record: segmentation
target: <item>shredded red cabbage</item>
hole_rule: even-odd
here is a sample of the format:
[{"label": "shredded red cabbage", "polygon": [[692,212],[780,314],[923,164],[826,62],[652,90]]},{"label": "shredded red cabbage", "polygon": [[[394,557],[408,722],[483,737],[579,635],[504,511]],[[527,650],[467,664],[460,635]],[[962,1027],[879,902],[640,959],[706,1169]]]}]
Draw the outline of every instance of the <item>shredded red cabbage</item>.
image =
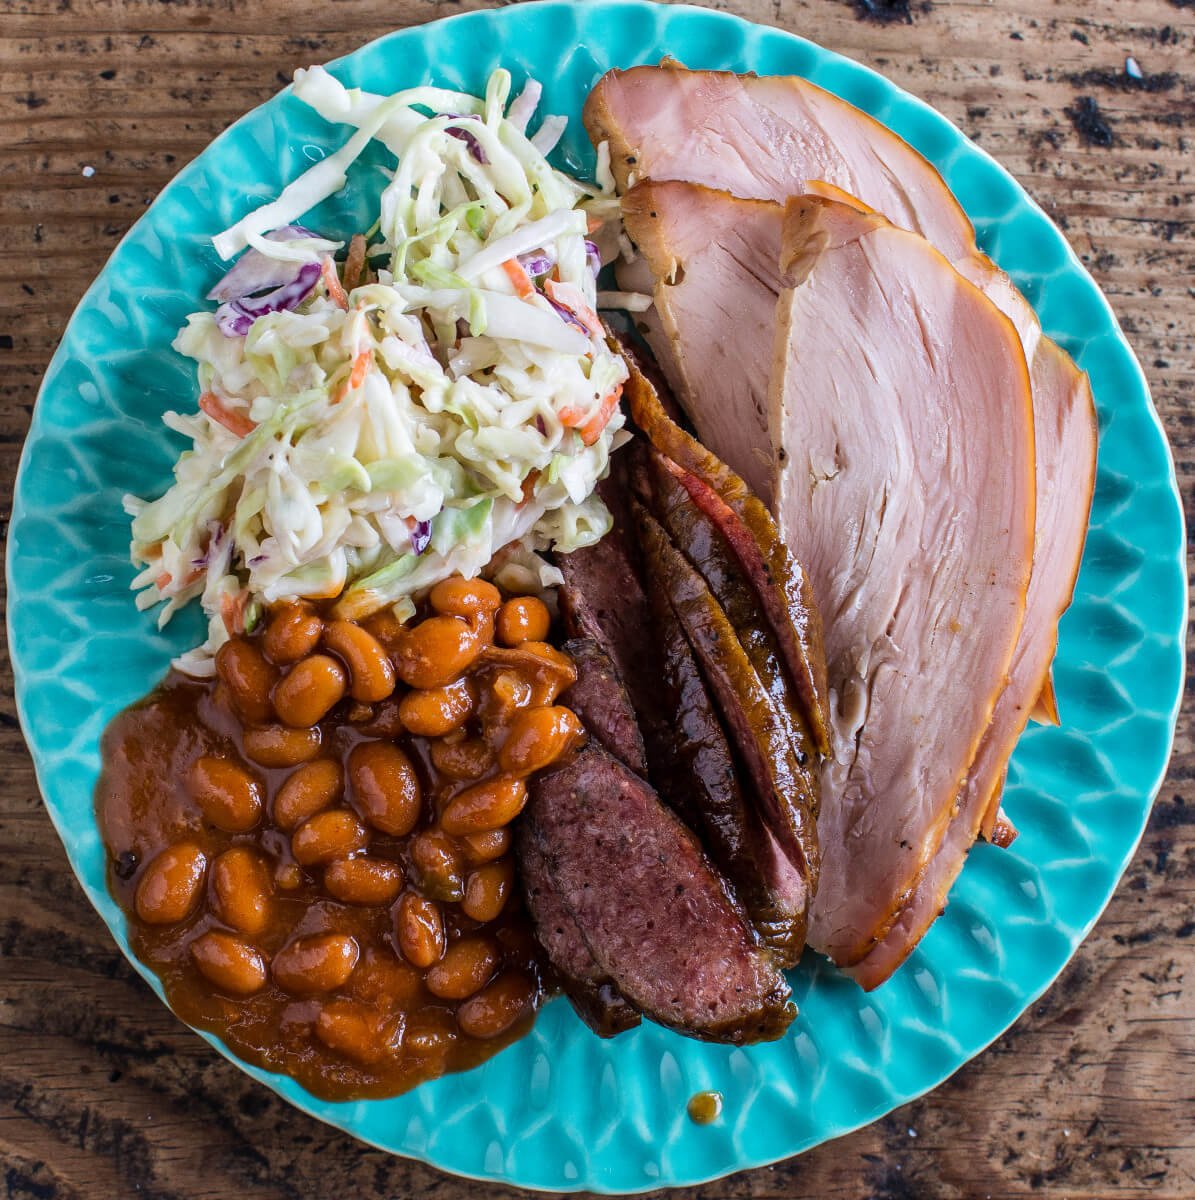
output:
[{"label": "shredded red cabbage", "polygon": [[585,243],[587,263],[596,278],[602,267],[602,262],[600,253],[595,243],[590,240],[586,239]]},{"label": "shredded red cabbage", "polygon": [[534,279],[549,272],[557,261],[555,255],[551,250],[540,249],[517,256],[517,260],[529,276]]},{"label": "shredded red cabbage", "polygon": [[431,542],[432,530],[431,521],[418,521],[411,531],[411,542],[414,553],[419,556],[425,551]]},{"label": "shredded red cabbage", "polygon": [[[279,287],[295,278],[297,264],[271,258],[250,247],[208,293],[208,299],[222,302],[236,300]],[[288,225],[266,234],[265,238],[270,241],[283,242],[306,238],[319,238],[318,234],[300,225]]]},{"label": "shredded red cabbage", "polygon": [[[449,127],[445,131],[448,135],[463,141],[468,147],[472,155],[479,164],[488,165],[489,161],[484,149],[476,135],[464,128],[456,127]],[[461,117],[475,120],[480,119],[471,114],[443,114],[447,116],[455,118]]]},{"label": "shredded red cabbage", "polygon": [[207,522],[208,539],[200,556],[191,560],[191,565],[196,568],[206,568],[214,555],[219,549],[225,533],[225,529],[221,521],[214,520]]},{"label": "shredded red cabbage", "polygon": [[552,307],[565,322],[580,331],[588,338],[591,332],[570,309],[545,295],[544,297]]},{"label": "shredded red cabbage", "polygon": [[247,296],[227,301],[219,306],[215,315],[217,326],[226,337],[242,337],[247,335],[255,320],[268,313],[294,309],[306,299],[320,278],[322,266],[318,263],[305,263],[298,266],[296,274],[294,264],[289,264],[292,274],[289,281],[260,296]]}]

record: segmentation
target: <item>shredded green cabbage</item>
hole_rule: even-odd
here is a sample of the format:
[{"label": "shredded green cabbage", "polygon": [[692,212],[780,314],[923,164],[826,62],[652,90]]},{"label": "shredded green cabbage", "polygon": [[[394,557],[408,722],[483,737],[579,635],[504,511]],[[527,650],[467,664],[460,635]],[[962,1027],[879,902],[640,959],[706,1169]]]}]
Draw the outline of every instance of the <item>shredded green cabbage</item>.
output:
[{"label": "shredded green cabbage", "polygon": [[[597,331],[595,275],[587,261],[586,236],[618,211],[608,168],[596,186],[553,169],[545,156],[563,124],[549,117],[531,137],[526,128],[540,90],[534,82],[511,106],[509,73],[494,71],[483,98],[426,86],[382,96],[344,87],[323,68],[296,71],[293,94],[327,119],[356,129],[344,145],[212,241],[225,259],[241,251],[296,266],[323,261],[321,280],[296,305],[236,319],[253,323],[236,334],[212,311],[193,313],[174,342],[195,363],[202,397],[198,413],[164,415],[169,427],[192,441],[176,462],[173,485],[152,503],[127,496],[139,607],[163,603],[162,624],[182,605],[199,598],[210,622],[207,641],[177,663],[192,674],[210,674],[215,649],[274,602],[295,597],[338,597],[338,611],[358,617],[387,605],[405,617],[414,611],[410,597],[450,574],[476,575],[495,563],[520,580],[550,583],[557,576],[535,553],[550,547],[566,552],[599,540],[611,522],[594,490],[623,434],[619,408],[602,428],[603,403],[626,380],[626,367]],[[380,194],[368,258],[375,271],[344,299],[326,241],[293,223],[345,185],[354,162],[372,139],[383,144],[396,162]],[[550,269],[554,301],[541,290]],[[537,270],[521,274],[520,255]]]}]

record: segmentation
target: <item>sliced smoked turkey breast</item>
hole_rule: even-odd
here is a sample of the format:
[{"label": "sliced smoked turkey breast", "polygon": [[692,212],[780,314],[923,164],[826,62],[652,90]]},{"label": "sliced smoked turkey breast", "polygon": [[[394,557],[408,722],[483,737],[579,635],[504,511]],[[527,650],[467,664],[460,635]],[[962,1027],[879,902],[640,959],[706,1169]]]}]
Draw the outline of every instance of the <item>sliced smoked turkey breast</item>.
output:
[{"label": "sliced smoked turkey breast", "polygon": [[[1034,486],[1033,422],[1028,375],[1017,334],[1010,321],[923,239],[896,228],[877,214],[815,196],[782,208],[679,182],[644,182],[632,189],[623,203],[627,230],[658,278],[655,295],[669,353],[685,362],[696,387],[684,397],[700,434],[733,469],[767,458],[774,464],[770,489],[781,532],[804,560],[824,622],[835,749],[822,770],[822,878],[811,916],[811,943],[843,964],[857,962],[889,931],[939,848],[1007,678],[1022,619],[1033,554]],[[724,401],[723,381],[736,355],[752,368],[748,402],[767,422],[706,420]],[[710,309],[717,303],[742,315],[735,337],[719,351],[710,345]]]},{"label": "sliced smoked turkey breast", "polygon": [[[609,141],[611,167],[622,191],[639,179],[685,180],[725,190],[737,196],[781,202],[809,191],[841,199],[843,193],[882,213],[894,225],[922,234],[1015,323],[1033,377],[1035,419],[1060,426],[1063,436],[1055,442],[1060,461],[1044,461],[1047,474],[1069,472],[1074,490],[1039,511],[1037,543],[1060,543],[1055,555],[1068,557],[1067,569],[1052,572],[1033,597],[1046,621],[1069,606],[1094,489],[1096,420],[1089,384],[1070,358],[1042,334],[1036,315],[1005,273],[977,248],[972,224],[935,168],[905,141],[863,111],[804,79],[689,70],[668,60],[662,64],[606,73],[591,92],[584,110],[585,125],[594,142]],[[1048,658],[1043,662],[1026,646],[1015,686],[1031,695],[1030,707],[1036,719],[1058,721]],[[666,346],[660,358],[683,402],[689,377],[671,369]],[[989,832],[996,819],[999,794],[991,794],[985,807],[984,826]],[[1063,528],[1080,522],[1080,536],[1063,543]],[[1030,633],[1038,620],[1036,607],[1030,611]],[[635,286],[638,278],[632,269],[624,285]],[[744,407],[739,420],[756,419]],[[1039,363],[1038,346],[1047,348]]]}]

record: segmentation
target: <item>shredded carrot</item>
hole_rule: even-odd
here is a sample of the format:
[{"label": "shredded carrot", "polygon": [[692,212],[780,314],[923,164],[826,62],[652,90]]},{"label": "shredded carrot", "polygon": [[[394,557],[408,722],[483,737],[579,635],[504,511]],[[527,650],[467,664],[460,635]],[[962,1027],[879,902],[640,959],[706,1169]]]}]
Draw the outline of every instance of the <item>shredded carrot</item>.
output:
[{"label": "shredded carrot", "polygon": [[517,295],[522,299],[527,299],[535,294],[535,290],[531,280],[522,266],[515,257],[502,262],[502,267],[513,286]]},{"label": "shredded carrot", "polygon": [[592,445],[596,442],[616,410],[623,390],[621,383],[605,396],[595,412],[586,423],[581,426],[579,430],[583,443],[587,446]]},{"label": "shredded carrot", "polygon": [[209,391],[203,393],[199,398],[199,408],[212,419],[239,437],[244,437],[256,428],[256,424],[243,414],[230,409],[213,393]]},{"label": "shredded carrot", "polygon": [[587,232],[591,234],[595,232],[604,225],[604,221],[588,214],[587,223]]},{"label": "shredded carrot", "polygon": [[562,410],[558,414],[562,424],[567,428],[576,428],[586,446],[593,445],[597,440],[613,415],[621,397],[623,385],[619,384],[603,398],[590,415],[584,410],[570,407]]},{"label": "shredded carrot", "polygon": [[372,350],[367,349],[356,356],[349,375],[339,388],[332,401],[333,404],[338,404],[347,396],[349,392],[359,387],[363,381],[372,363]]},{"label": "shredded carrot", "polygon": [[539,477],[540,473],[539,469],[532,469],[524,479],[522,485],[522,504],[527,502],[534,497],[535,484]]},{"label": "shredded carrot", "polygon": [[585,302],[576,288],[561,284],[550,278],[545,281],[545,291],[552,300],[574,314],[590,334],[599,338],[605,338],[605,332],[597,315]]},{"label": "shredded carrot", "polygon": [[350,292],[359,285],[366,258],[366,245],[365,236],[356,233],[351,239],[343,270],[343,286],[346,291]]},{"label": "shredded carrot", "polygon": [[247,589],[243,589],[234,596],[226,593],[221,598],[221,613],[224,625],[230,636],[235,636],[245,632],[244,617],[249,595]]},{"label": "shredded carrot", "polygon": [[329,298],[339,307],[345,310],[349,308],[347,295],[337,274],[335,264],[332,258],[328,256],[324,260],[322,271],[322,276]]},{"label": "shredded carrot", "polygon": [[[201,579],[204,573],[203,568],[194,568],[184,576],[179,588],[185,589]],[[164,571],[156,577],[155,582],[160,591],[164,591],[173,581],[173,577],[170,572]]]}]

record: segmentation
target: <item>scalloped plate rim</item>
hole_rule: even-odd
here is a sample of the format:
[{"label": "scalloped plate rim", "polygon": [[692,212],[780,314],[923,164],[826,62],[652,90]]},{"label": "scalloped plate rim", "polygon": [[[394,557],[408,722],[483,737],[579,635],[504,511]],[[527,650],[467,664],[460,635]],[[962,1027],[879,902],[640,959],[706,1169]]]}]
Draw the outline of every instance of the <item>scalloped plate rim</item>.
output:
[{"label": "scalloped plate rim", "polygon": [[[572,1192],[587,1190],[600,1194],[633,1195],[668,1187],[695,1186],[784,1160],[869,1125],[886,1114],[933,1091],[997,1040],[1050,988],[1105,911],[1124,872],[1138,848],[1172,752],[1187,672],[1184,652],[1175,696],[1166,717],[1170,729],[1163,757],[1147,788],[1150,798],[1137,831],[1120,856],[1113,887],[1072,938],[1070,951],[1059,968],[1028,994],[1023,1006],[979,1045],[964,1050],[964,1058],[891,1106],[886,1098],[859,1120],[839,1123],[802,1148],[740,1162],[712,1174],[675,1175],[667,1180],[648,1180],[637,1186],[605,1186],[600,1177],[567,1184],[527,1182],[499,1173],[482,1173],[437,1163],[428,1154],[389,1147],[317,1107],[327,1103],[301,1089],[299,1098],[282,1090],[298,1086],[289,1077],[257,1067],[237,1057],[216,1035],[178,1021],[250,1076],[302,1112],[385,1153],[429,1165],[457,1177],[537,1191]],[[400,38],[411,30],[472,21],[482,25],[536,9],[649,9],[716,18],[801,43],[817,56],[863,75],[940,125],[973,156],[981,156],[1013,185],[1019,200],[1040,218],[1063,255],[1067,273],[1079,273],[1091,286],[1120,347],[1125,351],[1146,401],[1146,411],[1166,451],[1169,492],[1180,498],[1172,449],[1146,377],[1110,303],[1065,236],[1025,187],[994,157],[933,106],[869,66],[802,36],[729,13],[690,4],[660,4],[647,0],[540,0],[534,5],[477,9],[390,31],[325,64],[333,69],[365,50]],[[52,387],[77,321],[103,284],[119,253],[167,196],[203,170],[202,162],[263,108],[292,93],[290,84],[242,115],[212,139],[164,187],[114,247],[72,312],[40,385],[15,478],[5,563],[9,594],[5,625],[12,662],[17,715],[32,759],[39,791],[44,799],[43,756],[30,732],[23,665],[13,642],[14,613],[22,611],[20,596],[11,589],[16,529],[26,516],[22,484],[32,447],[53,432],[42,423],[42,396]],[[106,891],[93,888],[77,870],[70,841],[57,804],[43,800],[78,882],[105,925],[109,924],[103,907],[112,900]],[[165,1005],[164,991],[155,973],[127,949],[123,939],[116,938],[120,951]],[[1182,570],[1180,622],[1172,634],[1183,647],[1189,601],[1187,575]],[[1185,562],[1186,530],[1184,509],[1179,502],[1180,558]]]}]

